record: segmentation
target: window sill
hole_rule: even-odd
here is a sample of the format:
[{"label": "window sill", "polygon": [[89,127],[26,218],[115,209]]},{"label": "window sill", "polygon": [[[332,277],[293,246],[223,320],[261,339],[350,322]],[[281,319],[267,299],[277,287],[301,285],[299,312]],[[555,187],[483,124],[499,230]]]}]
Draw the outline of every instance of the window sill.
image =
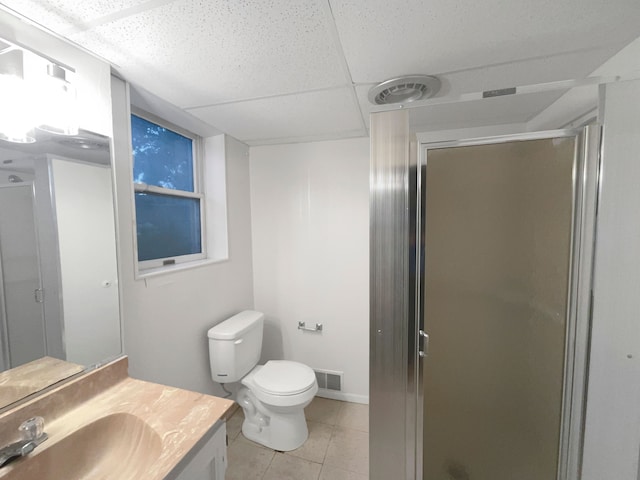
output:
[{"label": "window sill", "polygon": [[144,280],[161,276],[172,273],[179,272],[216,264],[227,262],[229,260],[226,256],[225,258],[215,259],[204,259],[172,265],[153,268],[142,270],[136,270],[135,275],[135,280]]}]

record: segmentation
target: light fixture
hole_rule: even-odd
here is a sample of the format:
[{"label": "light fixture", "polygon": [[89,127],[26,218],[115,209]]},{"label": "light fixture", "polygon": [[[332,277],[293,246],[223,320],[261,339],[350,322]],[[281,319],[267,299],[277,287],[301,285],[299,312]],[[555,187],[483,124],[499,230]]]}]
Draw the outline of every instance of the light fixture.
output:
[{"label": "light fixture", "polygon": [[22,143],[31,143],[37,140],[36,130],[64,136],[73,136],[79,133],[78,107],[75,87],[67,80],[67,74],[73,70],[63,67],[36,53],[12,44],[0,38],[0,140]]},{"label": "light fixture", "polygon": [[5,50],[0,55],[0,140],[18,143],[31,143],[35,142],[33,131],[33,123],[34,113],[33,104],[27,83],[23,77],[23,52],[19,50]]},{"label": "light fixture", "polygon": [[36,128],[47,132],[62,135],[77,135],[79,130],[76,94],[75,88],[67,81],[65,69],[53,63],[47,65],[46,75],[42,77],[38,85],[39,109],[39,122]]},{"label": "light fixture", "polygon": [[368,94],[368,98],[371,103],[377,105],[402,104],[432,97],[439,91],[441,84],[440,80],[436,77],[424,75],[408,75],[387,80],[371,88]]}]

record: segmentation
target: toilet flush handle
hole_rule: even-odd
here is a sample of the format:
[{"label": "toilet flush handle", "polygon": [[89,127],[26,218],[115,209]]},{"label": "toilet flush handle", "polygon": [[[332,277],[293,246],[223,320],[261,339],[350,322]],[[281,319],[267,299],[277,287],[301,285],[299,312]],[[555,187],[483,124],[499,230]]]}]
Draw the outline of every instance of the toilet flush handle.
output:
[{"label": "toilet flush handle", "polygon": [[243,340],[242,338],[237,340],[233,343],[236,345],[240,344],[244,341]]}]

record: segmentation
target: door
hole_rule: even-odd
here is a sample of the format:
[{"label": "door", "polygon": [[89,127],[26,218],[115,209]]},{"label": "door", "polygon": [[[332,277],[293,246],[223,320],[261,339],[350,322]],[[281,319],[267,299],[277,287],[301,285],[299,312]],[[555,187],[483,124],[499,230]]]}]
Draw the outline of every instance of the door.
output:
[{"label": "door", "polygon": [[55,193],[54,198],[60,260],[60,283],[63,291],[64,331],[66,359],[72,362],[87,365],[112,357],[120,351],[120,323],[113,320],[118,318],[119,309],[116,250],[114,239],[116,235],[113,208],[111,169],[102,165],[89,164],[60,158],[51,158],[51,186]]},{"label": "door", "polygon": [[422,479],[427,480],[551,480],[567,477],[566,466],[571,433],[568,415],[576,405],[572,402],[577,333],[572,296],[577,189],[575,178],[578,165],[579,136],[566,136],[469,145],[427,148],[419,182],[421,202],[420,286],[419,347],[424,355],[420,362],[422,409]]},{"label": "door", "polygon": [[2,290],[0,294],[0,317],[4,317],[3,324],[6,340],[3,344],[4,356],[9,361],[5,368],[14,368],[46,355],[46,347],[44,317],[42,304],[43,296],[40,273],[34,202],[33,185],[29,183],[0,187],[0,206],[10,205],[12,208],[0,208],[0,286]]}]

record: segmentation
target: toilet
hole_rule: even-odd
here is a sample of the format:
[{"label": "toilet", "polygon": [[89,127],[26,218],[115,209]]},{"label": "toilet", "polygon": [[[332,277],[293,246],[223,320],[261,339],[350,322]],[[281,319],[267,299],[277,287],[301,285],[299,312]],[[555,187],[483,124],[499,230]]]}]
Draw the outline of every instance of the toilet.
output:
[{"label": "toilet", "polygon": [[279,360],[268,361],[263,365],[258,365],[261,352],[264,322],[264,314],[256,311],[243,311],[209,329],[208,333],[211,374],[214,381],[221,384],[241,382],[242,386],[236,394],[236,401],[243,408],[245,419],[242,426],[242,432],[246,438],[275,450],[284,451],[294,450],[302,445],[308,437],[308,430],[303,409],[311,402],[318,390],[315,374],[311,368],[298,362]]}]

